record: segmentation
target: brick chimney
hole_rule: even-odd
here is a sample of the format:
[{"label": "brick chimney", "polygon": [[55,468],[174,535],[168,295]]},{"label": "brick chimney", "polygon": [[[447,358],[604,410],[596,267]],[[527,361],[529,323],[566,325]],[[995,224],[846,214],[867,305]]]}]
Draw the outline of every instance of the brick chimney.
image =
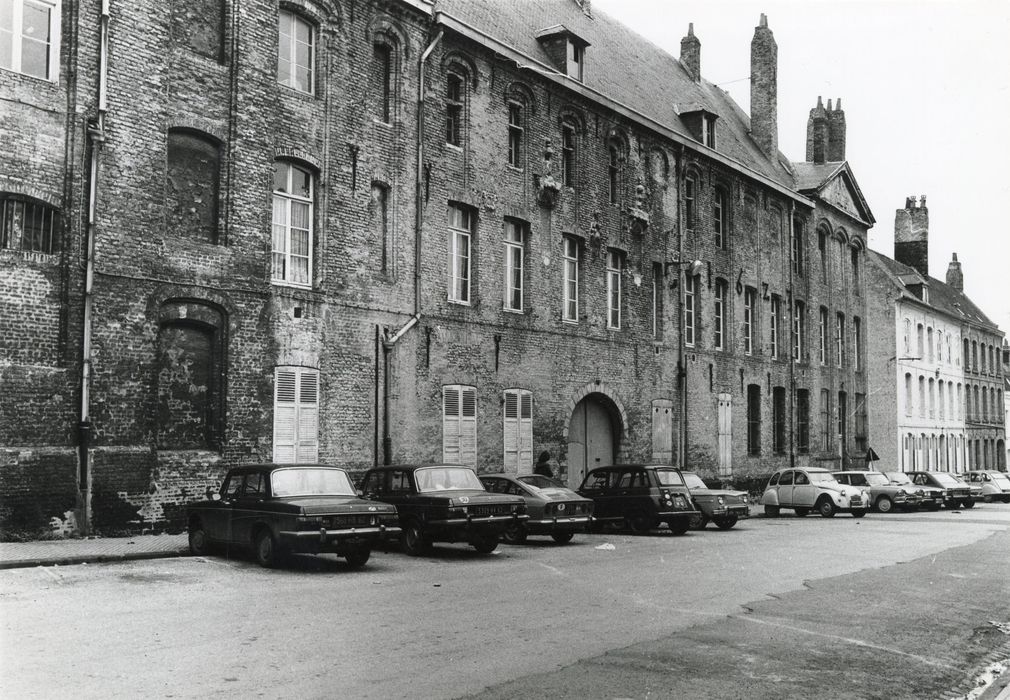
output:
[{"label": "brick chimney", "polygon": [[701,81],[700,57],[700,50],[701,46],[700,41],[694,34],[693,27],[693,23],[689,23],[688,34],[681,40],[681,54],[680,61],[690,78],[697,83]]},{"label": "brick chimney", "polygon": [[924,276],[928,276],[928,210],[926,204],[926,196],[922,195],[918,204],[914,196],[907,198],[905,208],[896,210],[894,242],[894,259],[915,269]]},{"label": "brick chimney", "polygon": [[828,149],[829,127],[828,117],[822,103],[822,99],[819,95],[816,107],[810,110],[807,126],[806,155],[806,161],[814,163],[824,163]]},{"label": "brick chimney", "polygon": [[842,107],[841,98],[838,98],[833,110],[829,99],[827,114],[829,134],[827,156],[828,161],[837,162],[845,160],[846,142],[846,132],[845,115]]},{"label": "brick chimney", "polygon": [[954,252],[952,261],[949,263],[946,275],[946,281],[947,285],[959,291],[963,291],[963,275],[960,262],[958,261],[956,252]]},{"label": "brick chimney", "polygon": [[772,31],[768,28],[767,17],[762,13],[751,44],[751,95],[750,99],[751,121],[751,136],[769,159],[776,160],[778,156],[777,113],[777,46]]}]

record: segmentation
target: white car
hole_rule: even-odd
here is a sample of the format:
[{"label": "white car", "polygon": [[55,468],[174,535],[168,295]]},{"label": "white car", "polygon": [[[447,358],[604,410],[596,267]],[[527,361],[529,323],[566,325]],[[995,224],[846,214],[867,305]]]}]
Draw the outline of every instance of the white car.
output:
[{"label": "white car", "polygon": [[848,512],[855,518],[863,517],[869,509],[870,502],[861,489],[838,482],[829,470],[818,468],[793,468],[776,471],[769,480],[761,499],[766,517],[778,517],[781,508],[792,508],[797,516],[805,516],[812,510],[816,510],[822,517],[831,518],[838,512]]},{"label": "white car", "polygon": [[960,476],[972,486],[981,485],[981,496],[986,502],[999,501],[1010,504],[1010,476],[1005,472],[990,470],[981,470],[977,471],[970,471]]}]

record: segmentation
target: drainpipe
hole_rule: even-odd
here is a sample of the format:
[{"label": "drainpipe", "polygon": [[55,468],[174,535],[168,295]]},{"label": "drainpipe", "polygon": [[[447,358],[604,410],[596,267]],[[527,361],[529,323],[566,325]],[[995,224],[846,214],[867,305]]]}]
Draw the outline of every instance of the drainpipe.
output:
[{"label": "drainpipe", "polygon": [[92,371],[92,347],[93,284],[94,276],[98,166],[100,151],[105,140],[105,120],[107,109],[107,82],[110,0],[102,0],[99,30],[100,35],[99,71],[97,117],[88,120],[86,128],[90,153],[86,235],[86,263],[82,339],[81,392],[80,419],[78,425],[78,446],[79,454],[78,483],[80,516],[78,520],[82,534],[89,534],[91,517],[91,497],[90,448],[93,427],[90,418],[90,383]]},{"label": "drainpipe", "polygon": [[683,234],[681,205],[682,199],[681,180],[684,149],[680,147],[675,163],[675,181],[677,185],[677,217],[676,221],[677,245],[678,333],[678,354],[677,375],[679,386],[680,414],[677,465],[680,469],[686,469],[687,413],[687,376],[684,325],[684,306],[685,300],[684,285],[686,281],[686,273],[682,279],[683,261]]},{"label": "drainpipe", "polygon": [[392,451],[392,440],[390,432],[390,395],[389,388],[390,366],[390,357],[396,342],[420,321],[420,313],[413,315],[401,329],[391,336],[387,328],[384,332],[384,336],[382,340],[383,354],[383,405],[382,410],[383,436],[382,440],[383,450],[383,465],[391,465]]},{"label": "drainpipe", "polygon": [[[796,337],[802,329],[802,319],[798,330],[795,320],[796,308],[795,291],[793,287],[793,250],[795,231],[794,215],[795,209],[795,203],[790,200],[789,223],[788,261],[789,269],[789,289],[791,301],[790,322],[792,345],[796,345],[802,336]],[[789,350],[790,355],[789,368],[789,451],[790,467],[794,467],[796,462],[794,425],[795,419],[795,394],[796,390],[795,365],[800,359],[800,352],[804,349],[797,346],[799,351],[796,358],[792,358],[792,346]],[[809,426],[809,416],[806,424]]]}]

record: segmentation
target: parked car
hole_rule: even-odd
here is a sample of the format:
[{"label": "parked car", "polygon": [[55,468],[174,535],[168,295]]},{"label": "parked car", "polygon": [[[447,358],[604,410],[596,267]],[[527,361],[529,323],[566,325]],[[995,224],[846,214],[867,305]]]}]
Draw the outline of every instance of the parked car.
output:
[{"label": "parked car", "polygon": [[701,513],[692,506],[691,494],[679,470],[667,465],[620,465],[593,469],[587,474],[578,490],[580,495],[593,500],[595,504],[593,524],[623,524],[636,533],[645,533],[665,522],[674,535],[683,535],[689,529],[691,518]]},{"label": "parked car", "polygon": [[947,508],[952,509],[961,506],[968,508],[974,507],[975,500],[967,483],[962,481],[952,474],[945,472],[914,471],[907,472],[913,483],[920,485],[930,485],[943,490],[943,503]]},{"label": "parked car", "polygon": [[944,489],[928,484],[918,484],[914,482],[908,473],[902,472],[883,472],[892,485],[898,486],[908,491],[916,489],[922,490],[921,507],[931,510],[937,510],[942,507],[944,500]]},{"label": "parked car", "polygon": [[396,505],[402,532],[402,549],[411,556],[421,555],[435,542],[467,542],[479,552],[487,554],[495,550],[503,533],[510,527],[514,528],[528,519],[524,498],[517,496],[487,492],[474,470],[466,466],[446,464],[384,466],[368,470],[362,479],[361,492],[364,498]]},{"label": "parked car", "polygon": [[369,560],[372,547],[383,538],[400,531],[395,507],[359,499],[347,474],[343,469],[319,464],[285,465],[268,463],[235,467],[229,470],[218,493],[209,491],[207,500],[187,505],[187,517],[190,551],[196,555],[204,555],[215,543],[251,548],[257,562],[266,567],[274,566],[290,552],[309,553],[334,552],[355,567],[362,566]]},{"label": "parked car", "polygon": [[761,501],[767,517],[778,517],[781,508],[792,508],[797,516],[804,516],[814,509],[823,517],[830,518],[840,511],[849,513],[856,518],[864,517],[870,505],[861,489],[840,483],[829,470],[819,468],[778,469],[770,478],[762,495]]},{"label": "parked car", "polygon": [[528,520],[510,525],[503,533],[504,542],[511,544],[521,544],[530,535],[549,535],[557,543],[567,543],[573,538],[574,534],[585,530],[590,522],[594,507],[593,501],[582,497],[559,482],[544,475],[533,474],[527,475],[489,474],[478,477],[488,492],[520,496],[526,501]]},{"label": "parked car", "polygon": [[882,513],[890,512],[896,507],[906,510],[913,510],[919,507],[923,498],[923,490],[913,485],[903,486],[894,483],[883,473],[875,471],[840,471],[834,473],[835,479],[841,483],[861,488],[867,496],[871,507]]},{"label": "parked car", "polygon": [[727,530],[735,526],[739,519],[749,517],[748,493],[741,491],[709,488],[697,473],[693,472],[683,471],[682,475],[690,491],[694,505],[700,513],[691,520],[691,527],[695,529],[703,529],[709,521],[713,522],[721,529]]},{"label": "parked car", "polygon": [[974,484],[981,486],[981,497],[987,502],[999,500],[1005,503],[1010,503],[1010,477],[1007,473],[993,470],[969,471],[963,475],[970,485]]}]

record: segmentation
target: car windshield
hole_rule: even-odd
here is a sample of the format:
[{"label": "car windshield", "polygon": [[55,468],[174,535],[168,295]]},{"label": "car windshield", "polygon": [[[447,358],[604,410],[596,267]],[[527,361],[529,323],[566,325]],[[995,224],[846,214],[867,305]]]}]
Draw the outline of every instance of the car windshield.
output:
[{"label": "car windshield", "polygon": [[944,486],[953,487],[962,486],[963,484],[956,478],[946,473],[940,472],[935,472],[931,474],[936,482]]},{"label": "car windshield", "polygon": [[677,471],[668,469],[659,469],[655,471],[661,485],[668,486],[680,486],[684,485],[684,481],[680,474]]},{"label": "car windshield", "polygon": [[833,474],[826,472],[820,472],[812,471],[807,473],[811,483],[828,483],[837,482]]},{"label": "car windshield", "polygon": [[694,473],[682,473],[683,478],[689,489],[707,489],[707,487],[701,478],[701,477]]},{"label": "car windshield", "polygon": [[905,485],[913,485],[911,479],[905,473],[899,472],[889,472],[884,474],[889,479],[892,484]]},{"label": "car windshield", "polygon": [[355,491],[346,473],[342,470],[321,468],[286,468],[274,471],[271,476],[272,493],[276,497],[309,496],[339,495],[344,496],[355,496]]},{"label": "car windshield", "polygon": [[560,488],[566,488],[563,484],[554,479],[542,475],[534,474],[532,475],[525,475],[517,477],[519,481],[525,484],[539,489]]},{"label": "car windshield", "polygon": [[432,467],[415,470],[415,477],[419,493],[452,490],[484,490],[484,487],[473,470],[465,467]]},{"label": "car windshield", "polygon": [[993,483],[998,485],[1004,488],[1010,488],[1010,478],[1005,474],[999,473],[1001,474],[990,474]]},{"label": "car windshield", "polygon": [[883,474],[878,472],[866,472],[865,477],[866,483],[871,486],[888,485],[889,481],[887,477]]}]

